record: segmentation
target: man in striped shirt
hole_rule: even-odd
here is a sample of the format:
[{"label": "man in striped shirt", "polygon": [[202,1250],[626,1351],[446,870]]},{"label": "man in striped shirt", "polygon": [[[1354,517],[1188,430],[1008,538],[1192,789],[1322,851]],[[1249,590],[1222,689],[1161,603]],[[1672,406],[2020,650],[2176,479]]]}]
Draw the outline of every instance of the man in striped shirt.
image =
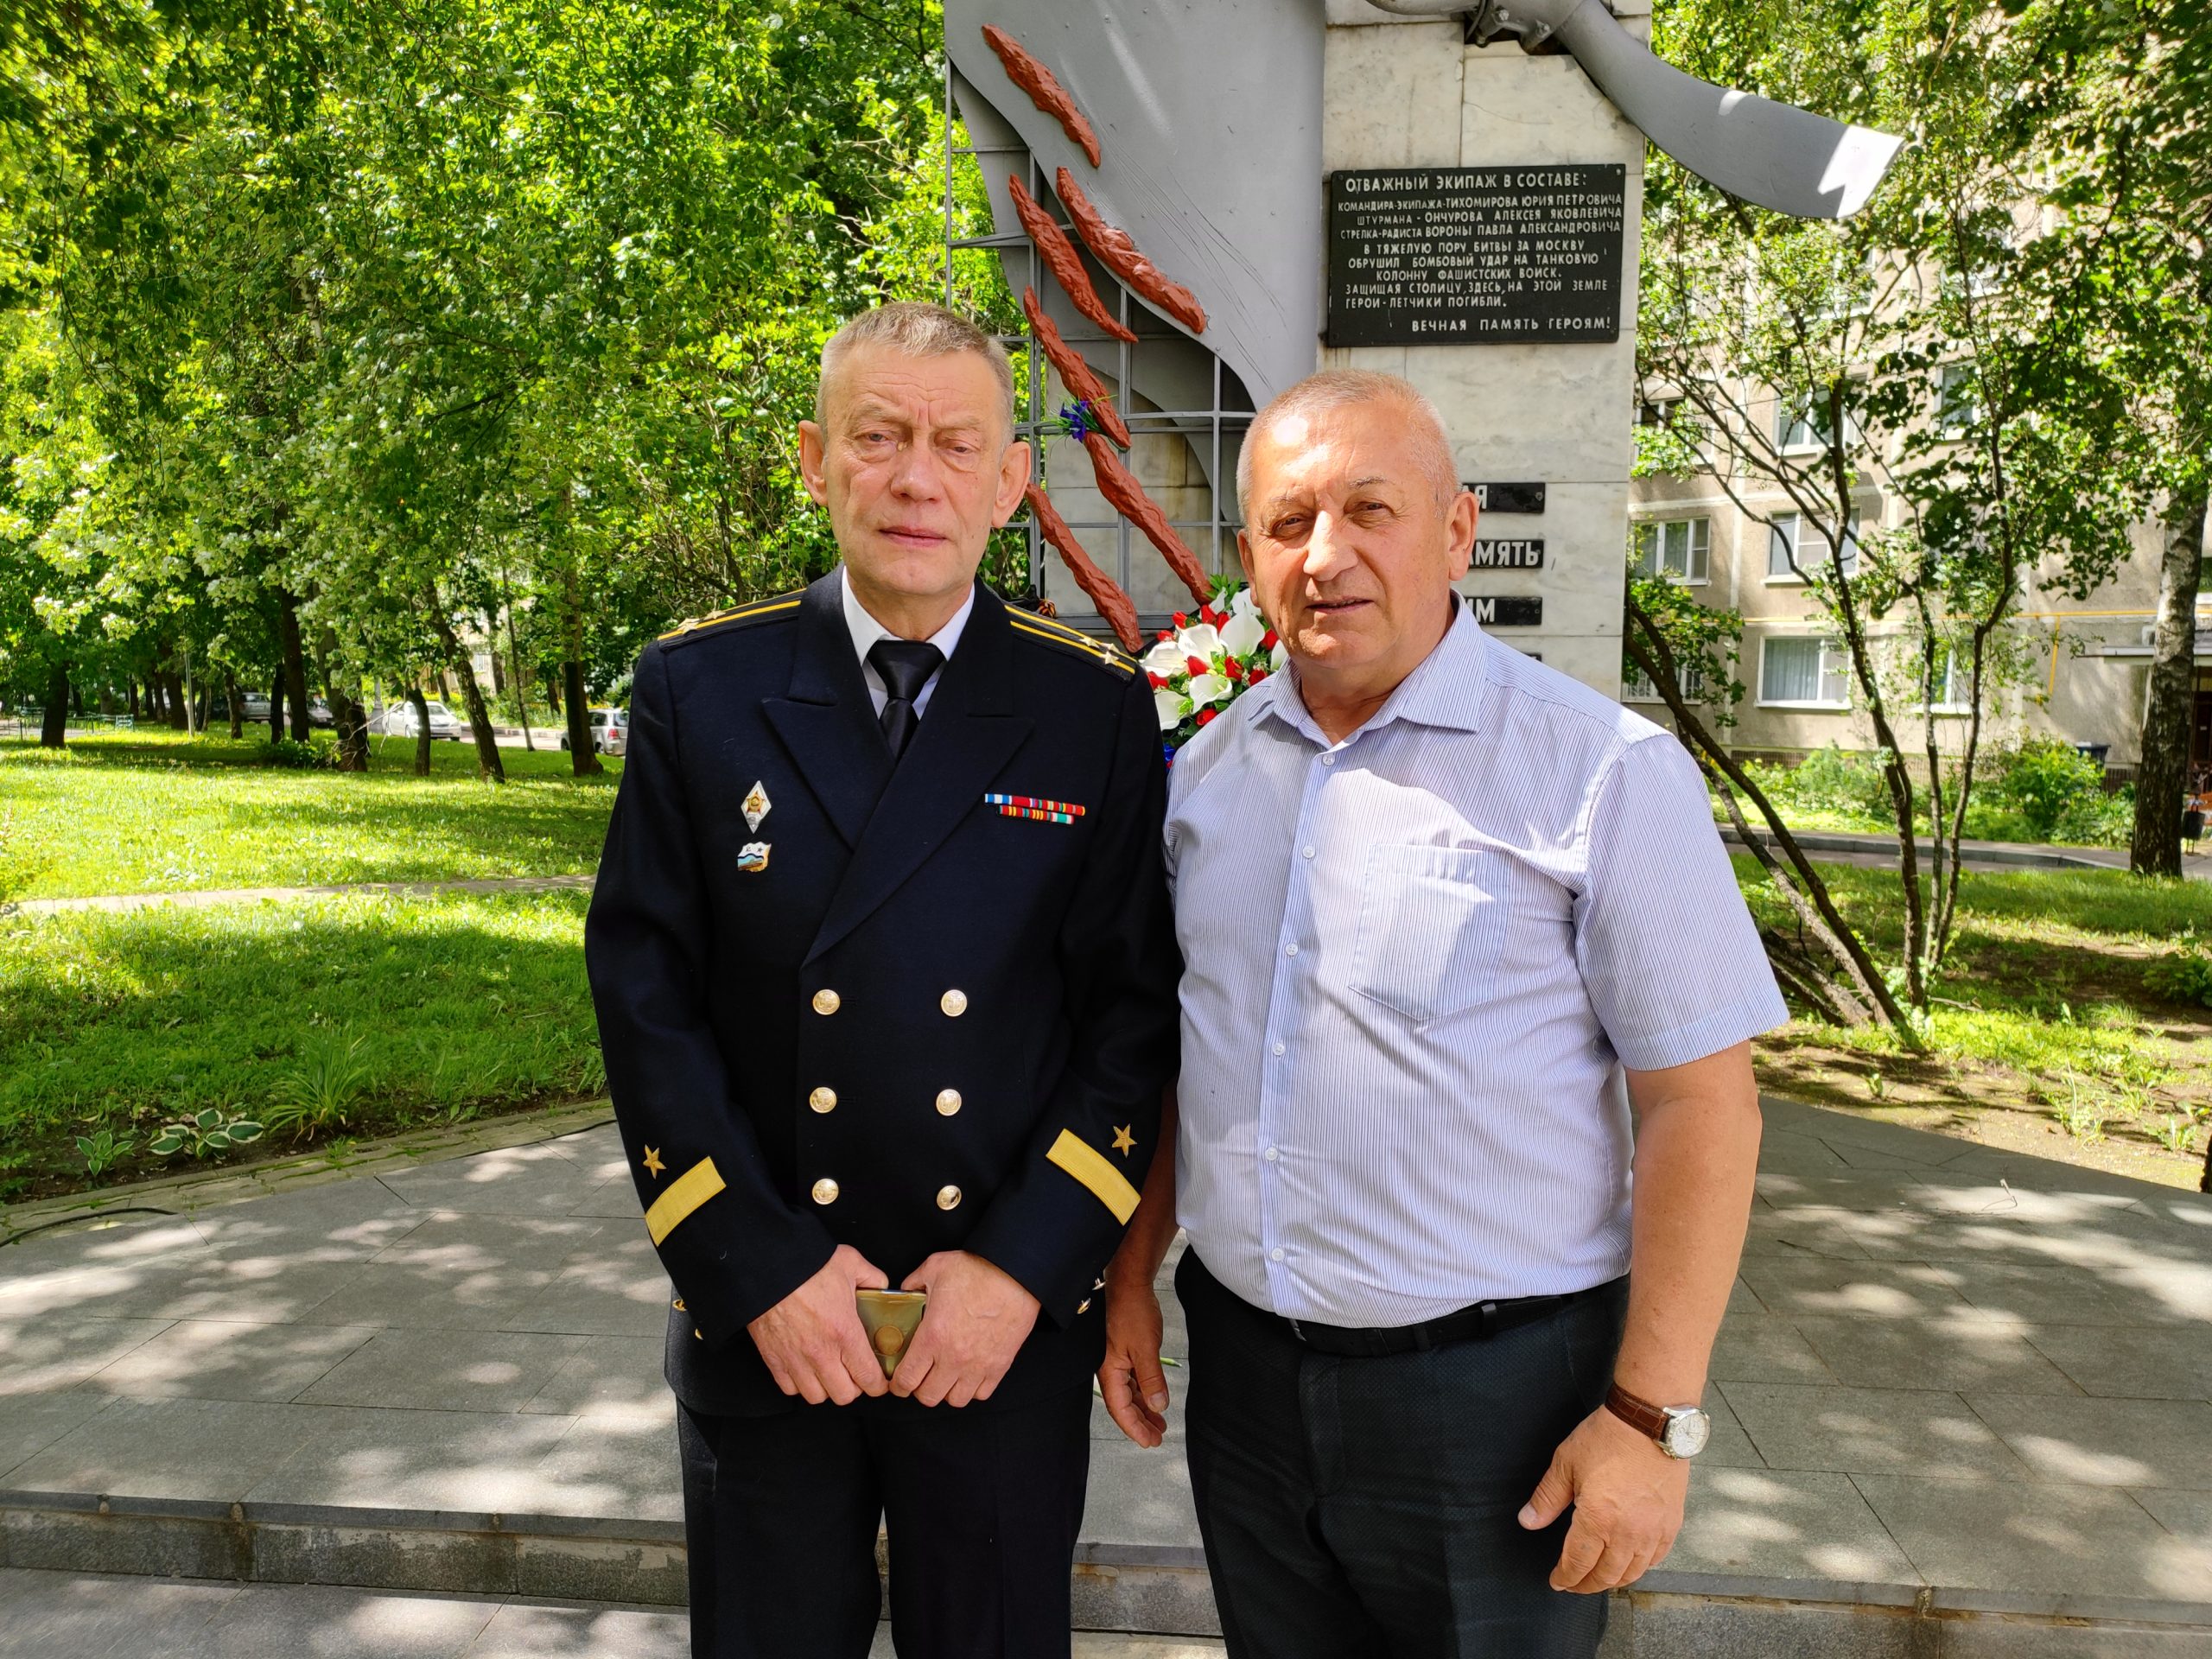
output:
[{"label": "man in striped shirt", "polygon": [[1291,663],[1210,725],[1176,757],[1166,834],[1185,967],[1178,1157],[1155,1160],[1134,1224],[1109,1272],[1105,1402],[1125,1433],[1157,1446],[1167,1432],[1154,1277],[1180,1223],[1190,1241],[1176,1276],[1192,1338],[1188,1447],[1194,1493],[1230,1652],[1242,1659],[1592,1655],[1604,1629],[1605,1596],[1662,1559],[1681,1522],[1689,1463],[1709,1427],[1698,1402],[1748,1219],[1760,1125],[1747,1039],[1786,1019],[1690,759],[1674,737],[1484,633],[1452,587],[1468,568],[1477,517],[1433,406],[1400,379],[1337,371],[1303,382],[1257,416],[1239,470],[1243,569]]}]

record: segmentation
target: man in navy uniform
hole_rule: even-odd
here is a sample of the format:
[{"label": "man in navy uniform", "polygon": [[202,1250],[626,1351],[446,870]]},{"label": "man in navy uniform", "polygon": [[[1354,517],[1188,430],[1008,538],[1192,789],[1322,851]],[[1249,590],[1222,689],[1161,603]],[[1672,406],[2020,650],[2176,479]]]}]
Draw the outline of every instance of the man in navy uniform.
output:
[{"label": "man in navy uniform", "polygon": [[[799,427],[804,479],[828,513],[845,563],[808,589],[686,625],[645,651],[634,677],[629,752],[587,926],[586,953],[614,1106],[651,1234],[675,1287],[664,1370],[678,1401],[695,1654],[722,1659],[863,1659],[880,1614],[875,1537],[888,1525],[893,1637],[906,1659],[1067,1654],[1071,1563],[1087,1477],[1090,1377],[1103,1356],[1102,1274],[1139,1198],[1176,1049],[1178,958],[1162,872],[1163,770],[1149,686],[1127,658],[1072,630],[1007,607],[975,580],[988,537],[1020,504],[1031,455],[1013,436],[1011,370],[999,344],[946,309],[902,303],[851,321],[824,348],[816,419]],[[890,1287],[927,1292],[926,1313],[887,1381],[855,1306],[856,1291]]]}]

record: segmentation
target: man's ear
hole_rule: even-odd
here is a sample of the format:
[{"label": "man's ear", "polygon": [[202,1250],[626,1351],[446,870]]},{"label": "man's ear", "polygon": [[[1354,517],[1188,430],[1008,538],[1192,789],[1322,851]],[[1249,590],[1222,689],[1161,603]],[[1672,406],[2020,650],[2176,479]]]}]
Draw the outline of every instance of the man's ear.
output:
[{"label": "man's ear", "polygon": [[1254,556],[1249,531],[1240,529],[1237,533],[1236,543],[1239,562],[1247,584],[1255,589],[1255,603],[1257,599]]},{"label": "man's ear", "polygon": [[1453,582],[1464,577],[1471,567],[1479,512],[1474,493],[1462,489],[1454,499],[1447,513],[1447,563]]},{"label": "man's ear", "polygon": [[1010,442],[1001,457],[994,512],[994,526],[1004,527],[1020,504],[1031,476],[1032,448],[1027,441]]},{"label": "man's ear", "polygon": [[810,420],[803,420],[798,426],[799,461],[803,480],[810,495],[817,505],[827,505],[828,488],[825,465],[825,440],[821,426]]}]

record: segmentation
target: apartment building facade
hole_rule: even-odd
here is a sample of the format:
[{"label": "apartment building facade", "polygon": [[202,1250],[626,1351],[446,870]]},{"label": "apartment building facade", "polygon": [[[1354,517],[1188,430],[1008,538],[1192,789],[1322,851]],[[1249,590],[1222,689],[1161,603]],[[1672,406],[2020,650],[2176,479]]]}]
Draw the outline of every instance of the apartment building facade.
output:
[{"label": "apartment building facade", "polygon": [[[1738,475],[1732,493],[1709,467],[1687,475],[1641,478],[1630,485],[1630,558],[1635,567],[1677,582],[1702,604],[1739,613],[1744,624],[1738,678],[1746,688],[1728,741],[1738,751],[1779,759],[1798,758],[1827,746],[1868,751],[1876,742],[1843,652],[1802,573],[1827,565],[1827,542],[1801,518],[1783,491]],[[2130,777],[2137,763],[2148,684],[2162,552],[2162,527],[2148,521],[2133,527],[2131,552],[2110,581],[2082,600],[2045,590],[2031,572],[2008,642],[2009,668],[1987,706],[1983,742],[2005,744],[2042,735],[2099,750],[2117,779]],[[1918,753],[1925,747],[1924,719],[1935,720],[1939,753],[1956,753],[1967,724],[1963,664],[1955,692],[1923,715],[1914,697],[1888,698],[1899,740]],[[2196,620],[2193,768],[2212,769],[2212,569],[2206,569]],[[1870,480],[1863,481],[1855,501],[1860,533],[1903,523],[1903,505]],[[1623,701],[1665,724],[1669,717],[1655,690],[1631,671],[1624,682]],[[1817,452],[1814,434],[1792,431],[1787,413],[1773,400],[1751,404],[1751,416],[1777,422],[1777,441],[1800,435],[1808,454]],[[1880,651],[1897,654],[1904,643],[1901,617],[1871,627]],[[1647,405],[1640,418],[1658,419],[1660,411]]]}]

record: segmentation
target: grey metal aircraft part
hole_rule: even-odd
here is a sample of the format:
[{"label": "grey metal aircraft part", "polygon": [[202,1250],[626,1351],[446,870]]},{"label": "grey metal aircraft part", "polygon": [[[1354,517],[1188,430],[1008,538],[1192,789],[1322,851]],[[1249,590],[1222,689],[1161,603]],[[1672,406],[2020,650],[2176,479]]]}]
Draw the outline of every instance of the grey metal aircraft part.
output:
[{"label": "grey metal aircraft part", "polygon": [[[1321,318],[1323,0],[945,0],[947,49],[960,76],[1039,158],[1046,181],[1065,164],[1106,219],[1128,232],[1161,269],[1194,291],[1209,316],[1204,339],[1260,404],[1312,372]],[[1098,168],[1009,79],[981,33],[986,23],[1003,28],[1049,67],[1096,129],[1103,151]],[[998,227],[1015,231],[1002,168],[986,172]]]},{"label": "grey metal aircraft part", "polygon": [[[1838,122],[1789,105],[1708,84],[1668,65],[1624,30],[1600,0],[1484,0],[1473,25],[1478,39],[1513,34],[1529,50],[1554,37],[1572,53],[1601,92],[1658,147],[1694,173],[1745,200],[1802,219],[1840,219],[1858,211],[1878,186],[1903,141],[1895,136]],[[1433,18],[1467,12],[1466,0],[1370,0],[1370,3],[1395,15]]]}]

